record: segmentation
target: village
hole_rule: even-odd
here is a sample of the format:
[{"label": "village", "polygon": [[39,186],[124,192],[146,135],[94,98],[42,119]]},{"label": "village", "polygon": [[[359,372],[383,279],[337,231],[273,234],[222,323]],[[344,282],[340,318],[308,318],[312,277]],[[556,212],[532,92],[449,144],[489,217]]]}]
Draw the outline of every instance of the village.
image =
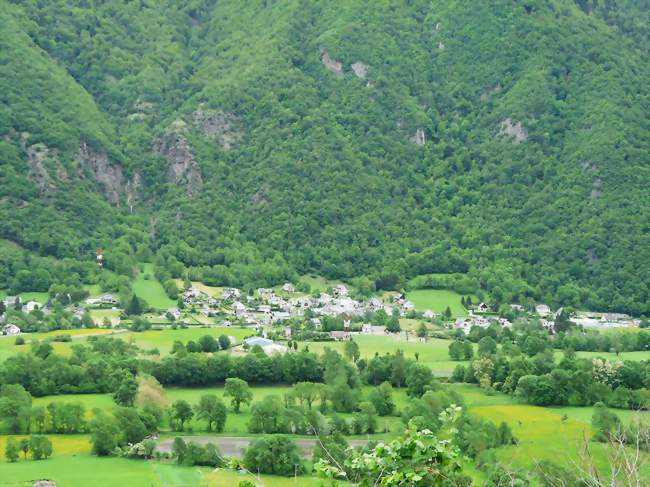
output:
[{"label": "village", "polygon": [[[234,337],[230,337],[234,352],[245,352],[256,345],[268,354],[287,352],[292,341],[350,341],[356,334],[382,336],[391,335],[404,341],[413,340],[426,341],[434,330],[443,331],[456,336],[469,335],[473,328],[486,329],[492,325],[512,329],[514,317],[537,320],[552,335],[555,331],[555,322],[563,314],[563,307],[554,311],[546,304],[538,304],[531,310],[517,304],[510,305],[509,318],[498,312],[491,306],[482,302],[475,305],[463,302],[466,313],[456,317],[427,309],[417,309],[404,293],[393,293],[380,297],[354,298],[352,290],[342,283],[335,284],[324,292],[309,294],[298,291],[293,283],[288,282],[276,288],[259,288],[247,293],[240,289],[231,287],[221,288],[218,295],[194,284],[183,290],[179,297],[177,307],[160,310],[149,310],[145,318],[155,327],[186,327],[195,325],[228,328],[233,327],[250,329],[250,336],[238,344]],[[68,305],[65,309],[72,317],[73,326],[89,328],[97,325],[106,328],[129,328],[132,317],[126,315],[117,297],[108,292],[85,299],[82,303]],[[26,315],[47,316],[53,307],[51,298],[45,305],[33,300],[24,301],[18,296],[7,296],[0,301],[0,327],[2,335],[17,336],[24,332],[18,324],[9,321],[4,311],[10,309],[18,310]],[[587,329],[638,328],[641,322],[624,314],[608,313],[574,312],[568,318],[573,324]],[[97,324],[88,318],[95,310],[108,310],[120,318]],[[419,329],[405,329],[399,324],[405,320],[418,321]]]}]

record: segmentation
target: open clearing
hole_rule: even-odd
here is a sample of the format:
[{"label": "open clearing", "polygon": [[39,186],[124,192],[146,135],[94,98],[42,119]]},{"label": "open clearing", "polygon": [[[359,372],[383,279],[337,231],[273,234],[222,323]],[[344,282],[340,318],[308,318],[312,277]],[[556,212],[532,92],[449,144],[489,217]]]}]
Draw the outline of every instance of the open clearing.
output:
[{"label": "open clearing", "polygon": [[139,297],[144,299],[149,306],[160,310],[164,310],[175,307],[178,304],[167,296],[162,285],[156,278],[154,274],[154,266],[150,263],[145,263],[132,284],[133,292]]},{"label": "open clearing", "polygon": [[429,309],[438,314],[443,313],[448,306],[450,308],[453,317],[462,316],[467,315],[467,310],[462,306],[461,301],[462,296],[454,291],[439,289],[418,289],[407,292],[407,299],[412,301],[417,311],[424,311]]},{"label": "open clearing", "polygon": [[[407,358],[416,358],[415,353],[419,354],[418,361],[430,367],[436,374],[448,376],[458,364],[467,364],[468,362],[449,360],[448,347],[452,341],[432,338],[425,342],[420,342],[418,338],[411,337],[407,340],[394,336],[355,334],[352,339],[359,345],[361,358],[370,359],[377,353],[381,355],[388,353],[394,353],[396,349],[401,349]],[[343,355],[344,342],[304,342],[300,344],[300,348],[308,347],[311,352],[321,353],[326,347],[335,350]]]}]

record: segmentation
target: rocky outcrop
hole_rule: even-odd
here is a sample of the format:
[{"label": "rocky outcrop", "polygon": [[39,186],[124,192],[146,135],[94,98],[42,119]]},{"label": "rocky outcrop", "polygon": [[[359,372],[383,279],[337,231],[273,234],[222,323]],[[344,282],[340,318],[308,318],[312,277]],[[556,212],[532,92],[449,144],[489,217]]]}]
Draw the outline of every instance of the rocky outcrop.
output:
[{"label": "rocky outcrop", "polygon": [[367,75],[367,72],[368,66],[362,62],[358,61],[351,65],[351,68],[356,76],[361,79],[365,79]]},{"label": "rocky outcrop", "polygon": [[222,149],[229,150],[235,146],[242,136],[241,132],[237,127],[237,120],[234,114],[217,110],[212,110],[201,107],[192,113],[192,120],[194,125],[205,137],[218,142]]},{"label": "rocky outcrop", "polygon": [[330,57],[326,49],[321,49],[321,57],[323,65],[330,71],[338,77],[343,77],[343,67],[342,63]]},{"label": "rocky outcrop", "polygon": [[39,143],[30,146],[26,148],[28,169],[28,178],[36,184],[42,194],[50,192],[55,189],[55,184],[47,170],[44,163],[48,158],[50,154],[48,147],[44,144]]},{"label": "rocky outcrop", "polygon": [[76,160],[82,170],[81,175],[88,173],[101,185],[106,198],[112,204],[119,205],[120,199],[125,182],[125,179],[121,167],[117,164],[110,160],[108,156],[105,152],[96,150],[83,141],[80,145]]},{"label": "rocky outcrop", "polygon": [[415,134],[410,140],[414,143],[419,146],[424,146],[426,142],[425,133],[423,129],[417,129]]},{"label": "rocky outcrop", "polygon": [[175,121],[167,130],[163,136],[155,140],[152,147],[153,151],[166,159],[168,163],[167,180],[172,184],[183,186],[190,197],[201,189],[203,183],[200,168],[198,164],[195,160],[186,136],[187,129],[185,123],[181,121]]},{"label": "rocky outcrop", "polygon": [[528,137],[528,133],[527,131],[520,121],[515,124],[511,118],[506,118],[501,124],[499,134],[500,137],[510,138],[514,144],[518,144],[526,141]]}]

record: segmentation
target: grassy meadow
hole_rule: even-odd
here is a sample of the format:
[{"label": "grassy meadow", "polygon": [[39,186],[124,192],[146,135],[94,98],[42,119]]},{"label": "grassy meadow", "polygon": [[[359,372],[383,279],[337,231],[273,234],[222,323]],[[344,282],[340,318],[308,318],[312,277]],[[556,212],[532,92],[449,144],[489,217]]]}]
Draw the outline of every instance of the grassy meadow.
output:
[{"label": "grassy meadow", "polygon": [[[359,345],[361,358],[370,359],[376,354],[394,353],[396,349],[401,349],[407,358],[415,358],[415,353],[419,354],[419,362],[429,366],[438,375],[449,375],[458,364],[468,364],[466,362],[450,360],[448,352],[449,340],[430,338],[425,343],[414,337],[409,337],[408,341],[402,338],[391,336],[357,334],[353,339]],[[300,348],[308,347],[311,352],[321,353],[326,348],[336,350],[342,354],[345,346],[344,342],[309,342],[300,344]]]},{"label": "grassy meadow", "polygon": [[450,308],[453,317],[462,316],[467,314],[466,309],[462,306],[461,301],[462,295],[450,290],[436,289],[416,289],[407,293],[407,299],[413,302],[416,310],[421,312],[429,309],[438,314],[443,313],[448,306]]},{"label": "grassy meadow", "polygon": [[132,284],[133,292],[139,297],[144,299],[149,306],[160,310],[164,310],[175,307],[177,305],[176,301],[169,298],[165,292],[163,286],[156,278],[154,274],[154,266],[150,263],[143,263],[140,271]]}]

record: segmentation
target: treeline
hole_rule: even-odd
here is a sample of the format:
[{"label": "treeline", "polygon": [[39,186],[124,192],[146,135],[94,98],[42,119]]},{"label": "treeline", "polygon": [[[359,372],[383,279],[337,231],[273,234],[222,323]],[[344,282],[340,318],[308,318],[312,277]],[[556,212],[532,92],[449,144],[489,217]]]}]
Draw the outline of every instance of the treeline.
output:
[{"label": "treeline", "polygon": [[[562,317],[556,321],[555,334],[552,334],[540,324],[539,320],[514,318],[514,322],[512,328],[502,326],[494,321],[486,328],[473,325],[467,335],[460,329],[455,330],[450,335],[460,342],[466,342],[479,343],[483,338],[488,337],[498,343],[507,344],[508,347],[515,346],[521,351],[532,355],[546,348],[562,349],[572,349],[576,351],[611,352],[615,353],[637,351],[650,351],[650,331],[645,329],[637,330],[633,332],[614,330],[607,331],[583,329],[569,322],[566,316],[562,322]],[[458,350],[453,351],[455,357]]]},{"label": "treeline", "polygon": [[543,406],[555,405],[588,406],[601,402],[613,407],[635,409],[646,409],[650,404],[650,395],[647,388],[650,384],[650,363],[642,361],[612,361],[597,359],[578,359],[572,350],[565,351],[562,359],[556,362],[552,349],[546,349],[530,355],[502,345],[501,349],[497,350],[496,343],[490,338],[485,338],[479,344],[479,357],[473,360],[468,366],[458,365],[452,375],[452,381],[477,383],[484,389],[501,391],[519,398],[527,403]]}]

